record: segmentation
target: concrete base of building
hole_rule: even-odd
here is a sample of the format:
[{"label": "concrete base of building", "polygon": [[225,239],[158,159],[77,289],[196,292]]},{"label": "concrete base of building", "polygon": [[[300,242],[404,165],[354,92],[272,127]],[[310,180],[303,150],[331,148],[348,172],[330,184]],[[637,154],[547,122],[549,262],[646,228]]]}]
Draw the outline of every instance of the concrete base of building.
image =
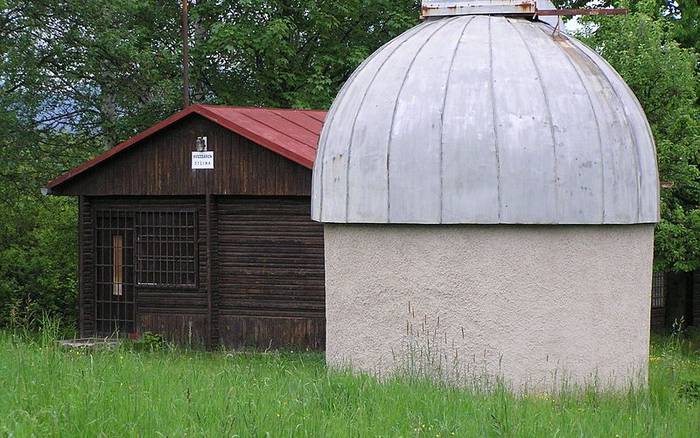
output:
[{"label": "concrete base of building", "polygon": [[488,386],[501,382],[516,391],[558,390],[567,386],[595,385],[601,388],[619,388],[647,383],[650,301],[654,226],[650,224],[613,226],[429,225],[365,225],[325,224],[327,337],[326,354],[329,365],[386,376],[398,373],[448,380],[457,384]]}]

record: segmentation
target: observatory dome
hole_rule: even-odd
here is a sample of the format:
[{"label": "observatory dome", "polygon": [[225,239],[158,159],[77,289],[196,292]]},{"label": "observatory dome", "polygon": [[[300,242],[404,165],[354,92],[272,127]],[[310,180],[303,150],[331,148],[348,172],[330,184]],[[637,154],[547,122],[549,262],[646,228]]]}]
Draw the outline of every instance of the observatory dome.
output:
[{"label": "observatory dome", "polygon": [[641,106],[621,77],[596,53],[576,39],[557,32],[545,23],[521,18],[467,15],[426,21],[394,39],[370,56],[352,75],[335,100],[322,131],[313,177],[312,214],[314,220],[333,223],[495,224],[623,224],[658,222],[658,180],[654,141]]}]

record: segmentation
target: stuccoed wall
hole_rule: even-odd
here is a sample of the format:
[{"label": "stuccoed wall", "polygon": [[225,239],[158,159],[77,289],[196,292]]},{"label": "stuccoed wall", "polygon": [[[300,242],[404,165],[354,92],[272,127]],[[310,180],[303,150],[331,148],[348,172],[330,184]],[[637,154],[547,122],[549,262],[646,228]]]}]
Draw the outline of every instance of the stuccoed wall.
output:
[{"label": "stuccoed wall", "polygon": [[385,376],[397,371],[438,376],[463,384],[493,382],[498,376],[515,389],[557,390],[562,385],[593,383],[603,387],[623,387],[631,381],[645,384],[648,356],[651,277],[654,225],[554,226],[457,225],[453,226],[325,224],[327,333],[326,356],[331,367],[347,366]]}]

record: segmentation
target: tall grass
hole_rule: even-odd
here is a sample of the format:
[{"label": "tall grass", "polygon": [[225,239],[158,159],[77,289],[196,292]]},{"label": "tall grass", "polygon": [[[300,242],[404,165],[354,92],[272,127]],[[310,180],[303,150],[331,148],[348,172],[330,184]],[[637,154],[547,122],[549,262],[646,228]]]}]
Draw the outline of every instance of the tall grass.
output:
[{"label": "tall grass", "polygon": [[491,393],[455,389],[425,380],[396,378],[381,383],[371,377],[327,370],[321,354],[272,353],[268,354],[165,351],[142,352],[123,347],[113,351],[69,351],[58,348],[51,338],[49,323],[45,334],[28,338],[0,331],[0,435],[19,436],[204,436],[519,436],[694,437],[700,432],[700,396],[693,392],[694,382],[700,386],[700,361],[695,344],[666,338],[656,340],[651,359],[649,387],[615,395],[595,391],[565,392],[554,397],[545,395],[517,397],[502,389]]}]

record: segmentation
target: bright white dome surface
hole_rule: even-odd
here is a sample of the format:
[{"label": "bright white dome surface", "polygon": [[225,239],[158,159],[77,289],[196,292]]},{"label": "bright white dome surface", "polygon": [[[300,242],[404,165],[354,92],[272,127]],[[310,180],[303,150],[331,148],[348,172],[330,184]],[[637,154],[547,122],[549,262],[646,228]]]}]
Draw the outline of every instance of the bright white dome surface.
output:
[{"label": "bright white dome surface", "polygon": [[655,148],[652,135],[640,104],[624,81],[598,54],[572,37],[556,33],[550,25],[525,19],[488,16],[461,16],[424,22],[383,46],[357,69],[339,93],[327,117],[320,141],[313,174],[312,218],[319,221],[337,223],[504,224],[624,224],[657,222],[659,215],[659,195]]}]

